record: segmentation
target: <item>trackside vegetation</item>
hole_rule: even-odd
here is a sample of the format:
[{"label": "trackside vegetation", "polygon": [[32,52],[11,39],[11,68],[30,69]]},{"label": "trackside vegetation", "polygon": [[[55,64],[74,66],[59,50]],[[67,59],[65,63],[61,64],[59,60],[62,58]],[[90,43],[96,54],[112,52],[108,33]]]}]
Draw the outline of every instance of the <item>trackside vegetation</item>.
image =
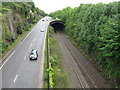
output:
[{"label": "trackside vegetation", "polygon": [[101,71],[105,76],[108,79],[112,82],[113,82],[115,86],[120,88],[120,24],[119,26],[120,21],[119,18],[120,14],[120,10],[118,4],[120,4],[120,2],[111,2],[113,3],[105,4],[101,3],[95,4],[81,4],[79,7],[73,8],[68,7],[63,9],[63,10],[56,11],[50,14],[50,16],[59,18],[63,21],[65,22],[65,29],[66,33],[69,37],[71,39],[80,47],[85,54],[92,58],[92,62],[95,62],[101,70]]},{"label": "trackside vegetation", "polygon": [[2,24],[1,22],[2,28],[2,38],[0,38],[0,48],[2,48],[0,52],[2,52],[2,56],[3,56],[12,48],[25,36],[32,26],[36,24],[41,17],[47,15],[44,13],[45,12],[41,10],[36,7],[35,6],[33,2],[2,2],[2,8],[0,10],[2,12],[0,12],[2,19]]},{"label": "trackside vegetation", "polygon": [[53,28],[52,28],[50,25],[48,29],[49,31],[49,37],[48,41],[49,49],[49,57],[50,61],[49,66],[49,70],[47,67],[47,48],[45,51],[45,56],[44,71],[44,88],[48,88],[48,74],[49,72],[50,81],[49,79],[50,87],[51,88],[65,88],[69,87],[68,79],[67,74],[65,71],[63,63],[63,59],[62,55],[60,51],[60,48],[56,39],[55,40],[55,36]]}]

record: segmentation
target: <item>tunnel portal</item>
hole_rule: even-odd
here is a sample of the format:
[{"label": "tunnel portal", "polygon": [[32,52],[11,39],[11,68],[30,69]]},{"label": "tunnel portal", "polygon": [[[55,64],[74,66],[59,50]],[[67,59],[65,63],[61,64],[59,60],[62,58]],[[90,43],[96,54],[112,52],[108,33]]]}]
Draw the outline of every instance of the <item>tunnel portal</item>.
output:
[{"label": "tunnel portal", "polygon": [[53,27],[55,32],[58,31],[64,31],[64,26],[65,28],[64,22],[59,20],[55,20],[55,21],[50,22],[50,26],[52,26]]}]

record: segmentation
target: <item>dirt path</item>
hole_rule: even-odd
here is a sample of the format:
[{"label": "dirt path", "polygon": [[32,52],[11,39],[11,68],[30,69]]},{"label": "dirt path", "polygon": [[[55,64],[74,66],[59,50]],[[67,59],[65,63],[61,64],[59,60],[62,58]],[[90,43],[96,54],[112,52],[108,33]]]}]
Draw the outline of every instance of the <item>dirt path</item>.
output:
[{"label": "dirt path", "polygon": [[88,61],[87,58],[85,58],[81,52],[69,41],[64,33],[60,32],[56,32],[56,37],[59,43],[61,50],[62,53],[64,58],[64,63],[68,73],[69,77],[70,75],[71,84],[72,82],[74,87],[72,88],[110,88],[110,86],[105,80],[100,73],[101,72],[98,72],[96,68],[91,64],[92,63]]}]

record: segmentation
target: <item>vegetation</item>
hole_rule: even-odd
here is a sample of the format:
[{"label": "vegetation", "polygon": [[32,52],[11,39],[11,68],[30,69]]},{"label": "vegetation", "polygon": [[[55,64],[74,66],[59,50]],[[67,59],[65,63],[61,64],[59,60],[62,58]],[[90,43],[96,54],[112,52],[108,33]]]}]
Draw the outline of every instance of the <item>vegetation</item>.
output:
[{"label": "vegetation", "polygon": [[120,89],[120,28],[119,23],[120,23],[119,19],[120,13],[118,5],[118,3],[120,4],[120,2],[113,2],[112,3],[106,4],[101,3],[95,4],[81,4],[79,7],[73,8],[68,7],[63,9],[63,10],[56,11],[50,14],[50,16],[59,18],[65,22],[66,27],[65,29],[68,36],[77,43],[78,46],[88,55],[93,58],[94,61],[101,69],[105,76],[113,82],[115,83],[116,87],[119,87]]},{"label": "vegetation", "polygon": [[6,54],[6,52],[12,48],[14,45],[15,47],[16,40],[20,40],[19,37],[23,36],[22,34],[27,32],[25,31],[29,31],[32,26],[41,18],[46,15],[43,11],[38,9],[39,8],[36,8],[33,2],[2,2],[2,8],[0,9],[2,16],[2,38],[0,38],[0,48],[2,48],[0,52],[2,52],[2,56]]},{"label": "vegetation", "polygon": [[58,43],[54,37],[54,32],[53,28],[49,26],[48,31],[49,29],[49,37],[48,41],[49,49],[50,56],[49,54],[50,61],[49,65],[50,65],[49,69],[47,69],[47,51],[45,51],[45,56],[44,71],[45,69],[44,74],[44,88],[48,88],[47,83],[48,78],[48,74],[49,72],[50,80],[50,87],[53,88],[63,88],[67,87],[65,88],[69,87],[68,81],[67,78],[67,73],[65,71],[63,63],[63,58],[60,51]]}]

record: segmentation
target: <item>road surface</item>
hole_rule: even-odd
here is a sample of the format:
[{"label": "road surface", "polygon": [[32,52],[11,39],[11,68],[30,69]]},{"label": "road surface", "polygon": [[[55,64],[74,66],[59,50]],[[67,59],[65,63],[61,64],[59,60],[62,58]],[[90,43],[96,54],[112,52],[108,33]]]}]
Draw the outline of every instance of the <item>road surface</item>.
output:
[{"label": "road surface", "polygon": [[[44,21],[40,20],[36,25],[28,34],[23,40],[14,50],[8,57],[4,62],[0,68],[2,69],[2,88],[39,88],[37,87],[42,88],[43,84],[43,80],[44,62],[44,55],[45,41],[47,29],[49,23],[50,22],[45,19]],[[29,54],[32,49],[36,49],[38,52],[38,60],[34,61],[30,61],[29,58]],[[41,27],[42,28],[46,30],[43,32],[40,31]]]}]

